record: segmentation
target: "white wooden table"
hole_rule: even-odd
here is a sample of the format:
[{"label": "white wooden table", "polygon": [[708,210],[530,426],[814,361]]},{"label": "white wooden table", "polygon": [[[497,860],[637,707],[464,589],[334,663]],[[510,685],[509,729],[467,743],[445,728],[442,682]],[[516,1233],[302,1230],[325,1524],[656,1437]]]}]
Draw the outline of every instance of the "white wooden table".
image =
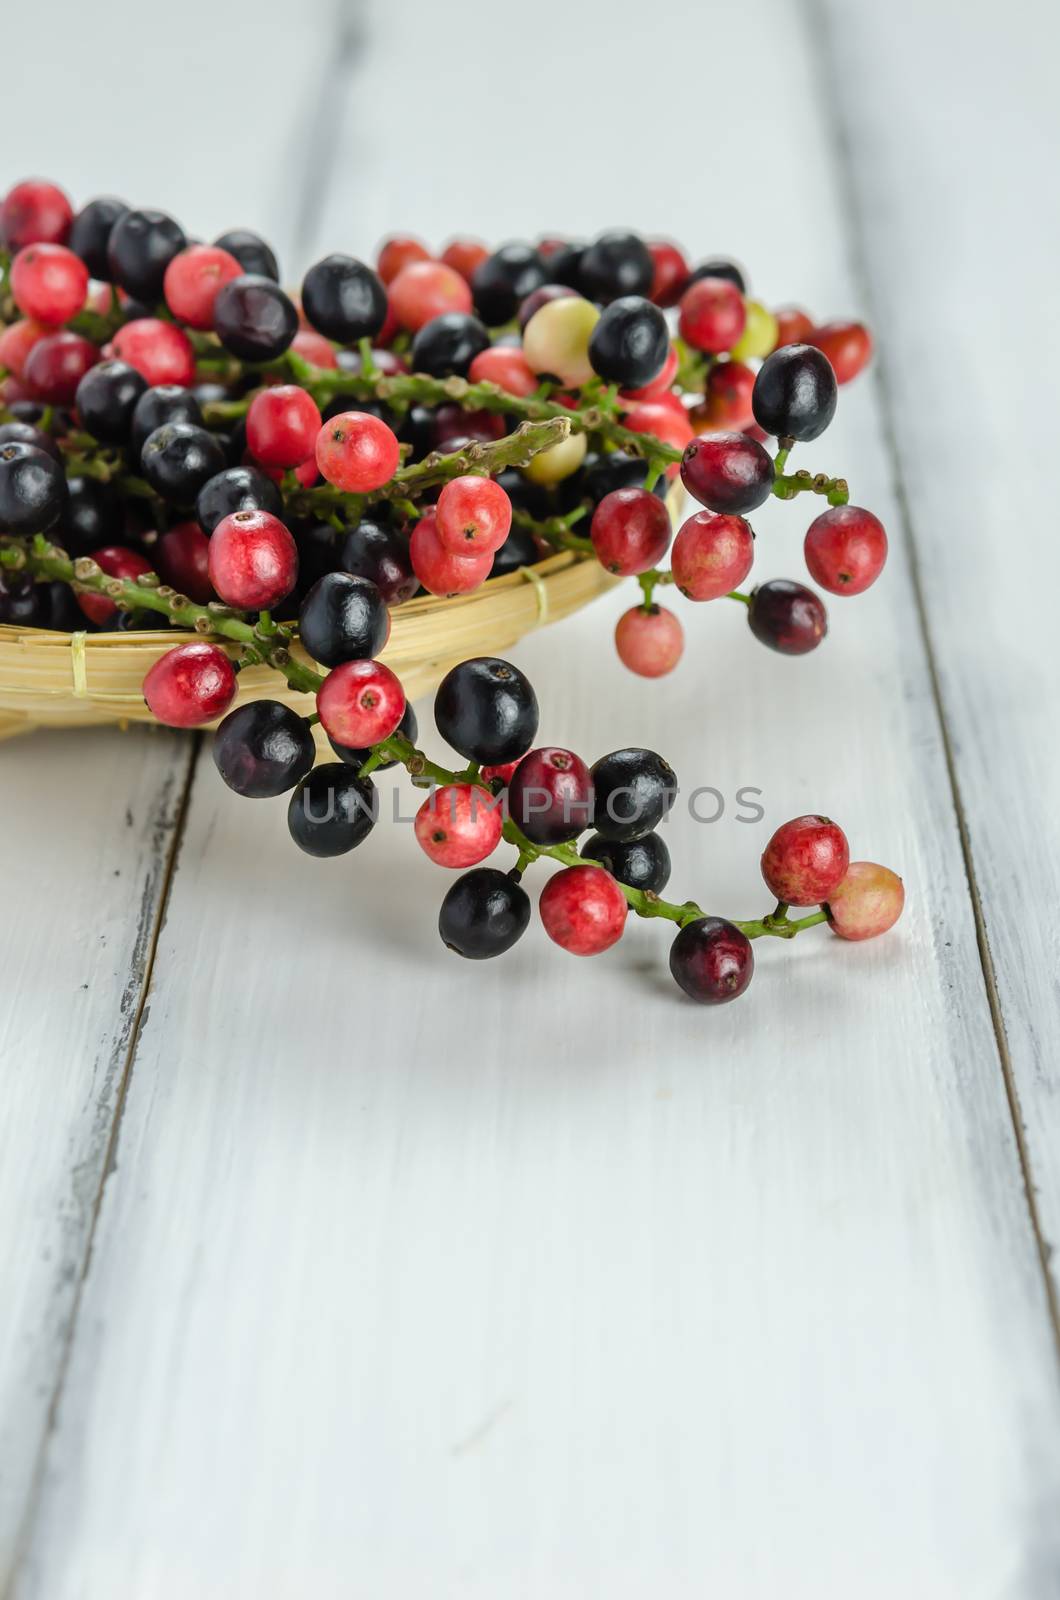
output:
[{"label": "white wooden table", "polygon": [[[843,820],[858,853],[902,870],[909,906],[899,932],[863,947],[813,936],[763,951],[747,999],[715,1014],[681,1003],[665,971],[666,934],[642,924],[599,963],[569,961],[536,932],[488,973],[444,957],[434,927],[440,877],[397,828],[340,863],[313,863],[288,845],[283,807],[235,801],[193,742],[159,733],[34,736],[1,749],[3,986],[0,1013],[0,1591],[21,1600],[635,1598],[1049,1600],[1060,1593],[1058,908],[1056,372],[1059,368],[1056,15],[1044,0],[890,0],[577,6],[517,15],[482,0],[351,8],[182,4],[180,30],[124,0],[100,24],[72,6],[20,20],[21,80],[6,82],[3,186],[35,165],[83,197],[103,189],[171,208],[199,233],[258,223],[294,273],[327,247],[367,251],[390,229],[499,238],[627,223],[746,259],[763,297],[872,319],[883,351],[876,376],[843,392],[838,419],[806,464],[843,473],[893,535],[886,578],[856,604],[835,604],[828,646],[797,664],[756,648],[736,607],[686,611],[688,657],[663,687],[623,676],[606,639],[624,594],[519,647],[551,738],[594,755],[628,742],[659,747],[686,783],[763,789],[764,824],[673,822],[674,887],[734,916],[760,909],[756,861],[770,826],[812,807]],[[803,508],[773,507],[759,518],[759,576],[798,575]],[[48,61],[50,120],[39,118],[34,60]]]}]

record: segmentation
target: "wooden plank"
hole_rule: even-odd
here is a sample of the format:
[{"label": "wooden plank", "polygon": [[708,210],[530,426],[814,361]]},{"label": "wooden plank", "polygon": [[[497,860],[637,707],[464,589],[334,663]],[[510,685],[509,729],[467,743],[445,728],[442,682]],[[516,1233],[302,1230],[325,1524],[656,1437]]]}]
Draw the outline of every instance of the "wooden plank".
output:
[{"label": "wooden plank", "polygon": [[[1004,10],[943,0],[927,10],[906,0],[881,15],[828,2],[836,91],[845,123],[860,250],[883,341],[882,374],[909,519],[983,920],[985,960],[998,996],[1012,1097],[1057,1314],[1060,1198],[1060,998],[1055,907],[1060,903],[1060,862],[1055,845],[1060,779],[1055,731],[1060,710],[1060,667],[1051,646],[1060,552],[1044,511],[1055,491],[1052,376],[1060,362],[1060,324],[1053,313],[1060,211],[1029,199],[1036,161],[1060,142],[1060,112],[1050,51],[1027,49],[1043,17],[1031,0]],[[1011,241],[999,296],[997,272],[972,245],[986,216],[994,237]],[[893,143],[893,106],[899,93],[903,104],[903,151]],[[1015,346],[1010,331],[1014,307],[1030,338]],[[903,152],[909,147],[921,152],[913,175]],[[998,104],[998,118],[981,114],[986,104]]]},{"label": "wooden plank", "polygon": [[[204,782],[195,800],[124,1120],[19,1600],[79,1600],[115,1594],[537,1596],[736,1593],[744,1600],[842,1593],[1037,1600],[1055,1588],[1058,1405],[1051,1331],[986,996],[906,551],[899,540],[886,582],[836,615],[828,647],[799,664],[754,649],[736,607],[685,612],[689,658],[666,687],[621,677],[605,642],[616,599],[518,649],[540,692],[545,736],[594,753],[639,740],[671,756],[686,786],[715,784],[731,806],[714,827],[673,820],[674,887],[740,916],[761,904],[753,867],[769,825],[814,806],[848,822],[857,849],[903,869],[911,896],[903,930],[878,946],[840,947],[826,935],[764,952],[748,998],[715,1016],[680,1003],[665,972],[665,934],[640,924],[600,963],[569,962],[536,932],[487,973],[444,959],[432,925],[441,879],[394,825],[347,863],[311,864],[288,848],[282,806],[246,806]],[[384,228],[416,225],[431,239],[463,224],[493,235],[632,220],[750,260],[765,297],[857,310],[811,40],[785,5],[680,10],[680,47],[692,60],[739,61],[758,37],[754,114],[714,115],[699,187],[676,156],[635,192],[636,160],[583,155],[556,94],[580,61],[598,84],[629,83],[630,61],[647,63],[663,96],[672,74],[669,12],[614,5],[604,34],[585,8],[565,13],[562,62],[545,30],[520,29],[511,60],[527,105],[557,107],[534,140],[512,137],[511,73],[475,77],[476,136],[465,145],[438,109],[439,85],[468,82],[468,40],[496,39],[497,9],[464,2],[438,11],[372,7],[367,47],[334,138],[344,152],[317,244],[367,249]],[[860,387],[806,463],[842,471],[893,527],[897,514],[874,394]],[[762,577],[795,571],[803,513],[776,505],[757,519]],[[763,789],[764,824],[736,822],[730,801],[743,784]]]}]

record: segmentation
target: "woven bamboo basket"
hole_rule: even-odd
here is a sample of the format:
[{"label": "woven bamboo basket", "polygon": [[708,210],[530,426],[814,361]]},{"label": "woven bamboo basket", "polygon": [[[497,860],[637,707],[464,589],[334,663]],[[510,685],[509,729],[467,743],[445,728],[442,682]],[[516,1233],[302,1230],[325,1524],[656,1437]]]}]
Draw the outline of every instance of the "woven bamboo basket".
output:
[{"label": "woven bamboo basket", "polygon": [[[199,636],[179,630],[87,634],[0,625],[0,740],[36,727],[77,728],[91,725],[154,721],[142,695],[142,679],[156,660],[175,645]],[[516,572],[487,582],[469,595],[449,599],[417,598],[393,610],[391,636],[381,658],[398,674],[410,700],[432,690],[453,665],[473,655],[504,653],[529,631],[569,616],[618,582],[594,560],[563,551]],[[306,697],[291,690],[273,669],[263,665],[245,668],[239,675],[236,705],[263,698],[278,699],[304,710]]]}]

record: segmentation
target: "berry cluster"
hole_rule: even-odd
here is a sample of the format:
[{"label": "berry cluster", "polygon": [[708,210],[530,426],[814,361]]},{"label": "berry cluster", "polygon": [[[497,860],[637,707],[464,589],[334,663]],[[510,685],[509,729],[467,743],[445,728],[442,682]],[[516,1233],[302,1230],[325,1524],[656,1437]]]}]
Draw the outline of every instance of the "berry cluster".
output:
[{"label": "berry cluster", "polygon": [[[490,658],[464,662],[442,682],[434,708],[439,731],[469,764],[453,773],[416,750],[417,724],[398,678],[382,660],[393,608],[420,592],[455,597],[562,548],[639,582],[641,599],[617,624],[617,653],[634,672],[658,677],[682,654],[682,624],[653,596],[670,582],[690,601],[737,598],[757,639],[788,655],[814,649],[826,632],[825,608],[816,592],[786,579],[741,591],[755,557],[750,514],[767,499],[818,493],[829,503],[805,533],[805,561],[817,585],[837,595],[861,593],[883,568],[887,535],[872,513],[850,505],[844,479],[786,470],[790,450],[821,435],[835,412],[837,387],[865,367],[872,343],[860,323],[817,325],[795,308],[774,312],[750,297],[740,268],[720,258],[691,266],[675,246],[612,230],[585,244],[553,238],[491,250],[460,238],[435,257],[414,238],[389,238],[373,268],[344,253],[310,266],[297,295],[285,291],[269,244],[245,229],[193,243],[170,215],[99,197],[76,213],[54,184],[21,182],[0,203],[0,621],[74,629],[188,626],[204,637],[167,652],[146,675],[143,695],[157,720],[181,728],[220,722],[213,757],[226,784],[249,798],[287,794],[293,840],[313,856],[341,855],[365,840],[375,822],[374,770],[400,762],[429,793],[416,819],[415,837],[432,861],[464,872],[444,900],[439,924],[446,944],[472,958],[500,953],[523,933],[531,913],[520,875],[541,855],[562,864],[540,898],[541,919],[553,940],[577,954],[597,954],[620,938],[629,909],[679,924],[670,964],[680,986],[699,1000],[732,999],[750,980],[754,936],[787,937],[826,918],[847,939],[883,931],[901,911],[901,882],[884,868],[849,862],[842,832],[820,818],[798,818],[773,838],[762,865],[778,909],[758,922],[731,923],[661,899],[671,865],[659,829],[677,788],[669,765],[649,750],[616,751],[588,767],[574,751],[534,744],[539,716],[534,691],[514,665]],[[316,702],[309,716],[269,700],[232,709],[240,667],[262,661]],[[676,475],[701,508],[674,535],[663,494]],[[519,851],[512,873],[481,865],[505,839]],[[317,766],[313,723],[325,732],[337,760]],[[789,904],[824,908],[792,921]],[[321,672],[291,652],[295,636]]]}]

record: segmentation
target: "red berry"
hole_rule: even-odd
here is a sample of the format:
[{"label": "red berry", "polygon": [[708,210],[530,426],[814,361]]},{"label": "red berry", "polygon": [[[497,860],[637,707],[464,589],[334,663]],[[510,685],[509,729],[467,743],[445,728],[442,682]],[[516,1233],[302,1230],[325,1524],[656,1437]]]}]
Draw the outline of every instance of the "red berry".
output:
[{"label": "red berry", "polygon": [[258,393],[251,402],[246,419],[247,445],[255,460],[264,465],[283,468],[294,468],[313,457],[317,438],[321,428],[321,414],[310,394],[297,385],[285,384],[267,388]]},{"label": "red berry", "polygon": [[725,279],[706,277],[693,282],[681,297],[679,322],[680,332],[685,341],[696,349],[709,354],[721,354],[731,349],[743,333],[746,320],[746,309],[742,295],[733,283]]},{"label": "red berry", "polygon": [[788,306],[779,309],[774,313],[778,327],[778,331],[775,349],[791,344],[807,342],[814,326],[808,314],[799,307]]},{"label": "red berry", "polygon": [[502,486],[487,477],[467,475],[451,480],[443,487],[436,506],[436,532],[440,543],[453,554],[463,556],[496,552],[508,537],[512,522],[512,503]]},{"label": "red berry", "polygon": [[689,274],[689,265],[682,251],[670,241],[648,241],[647,246],[653,262],[653,279],[649,297],[657,304],[663,307],[669,307],[678,303]]},{"label": "red berry", "polygon": [[448,244],[441,254],[440,260],[457,272],[469,283],[476,268],[487,258],[490,253],[486,246],[476,240],[465,238],[456,238]]},{"label": "red berry", "polygon": [[420,583],[428,592],[440,597],[450,597],[475,590],[489,577],[493,563],[493,551],[473,556],[458,556],[440,542],[435,515],[432,510],[421,517],[414,528],[409,541],[409,554],[414,572]]},{"label": "red berry", "polygon": [[490,784],[499,780],[506,788],[519,763],[518,759],[509,762],[490,765],[484,765],[481,769],[481,776],[484,782]]},{"label": "red berry", "polygon": [[620,617],[615,630],[615,643],[619,658],[627,668],[638,675],[649,678],[661,677],[672,671],[684,651],[684,635],[682,625],[674,613],[663,607],[654,604],[646,609],[642,606],[633,607]]},{"label": "red berry", "polygon": [[881,523],[871,512],[855,506],[845,505],[830,508],[815,519],[805,535],[804,550],[807,567],[814,580],[829,592],[841,595],[856,595],[868,588],[878,577],[886,561],[888,546],[886,533]]},{"label": "red berry", "polygon": [[365,412],[349,411],[333,417],[320,429],[316,442],[316,463],[324,478],[344,492],[361,493],[375,490],[390,480],[400,464],[400,447],[396,435],[381,419]]},{"label": "red berry", "polygon": [[713,511],[743,514],[760,506],[771,494],[774,477],[773,461],[764,448],[741,433],[719,432],[698,437],[689,444],[682,459],[680,470],[683,485],[693,497]]},{"label": "red berry", "polygon": [[458,783],[443,786],[435,790],[420,808],[415,820],[416,838],[428,857],[439,866],[456,869],[474,866],[488,857],[502,838],[503,820],[501,804],[489,792],[477,784]]},{"label": "red berry", "polygon": [[16,304],[24,315],[48,326],[61,326],[83,308],[88,290],[88,269],[74,252],[59,244],[41,243],[24,247],[14,258],[10,271],[11,291]]},{"label": "red berry", "polygon": [[112,342],[114,356],[126,362],[140,372],[150,386],[165,385],[190,386],[194,380],[195,366],[194,350],[186,333],[174,324],[153,318],[142,318],[124,325],[117,331]]},{"label": "red berry", "polygon": [[[677,408],[660,397],[651,400],[638,402],[624,417],[624,425],[631,431],[650,434],[682,452],[694,435],[685,410],[679,404]],[[675,477],[679,465],[675,463],[667,469],[667,477]]]},{"label": "red berry", "polygon": [[780,902],[796,906],[808,906],[824,903],[841,882],[849,866],[849,847],[842,829],[829,819],[816,815],[806,815],[786,822],[772,836],[761,858],[761,870],[767,886]]},{"label": "red berry", "polygon": [[390,304],[400,326],[413,333],[438,315],[453,311],[469,313],[472,309],[471,287],[458,272],[440,262],[421,261],[405,266],[395,277],[389,287]]},{"label": "red berry", "polygon": [[363,749],[390,737],[396,730],[404,714],[406,702],[402,686],[394,673],[381,662],[361,659],[342,663],[330,672],[317,694],[317,708],[324,731],[338,743],[356,749]]},{"label": "red berry", "polygon": [[539,386],[540,381],[530,368],[520,349],[510,346],[493,346],[481,352],[473,360],[469,369],[469,379],[471,383],[491,382],[512,395],[527,397],[533,394]]},{"label": "red berry", "polygon": [[55,405],[72,405],[81,377],[102,358],[100,350],[88,340],[68,330],[45,334],[33,345],[25,359],[22,376],[27,387],[37,399]]},{"label": "red berry", "polygon": [[612,491],[599,501],[592,515],[590,535],[598,560],[607,571],[622,576],[639,574],[657,565],[669,546],[672,534],[670,519],[666,506],[655,494],[638,487],[627,487]]},{"label": "red berry", "polygon": [[[326,337],[315,330],[302,328],[295,336],[290,347],[291,351],[318,368],[332,370],[336,369],[338,364],[334,347]],[[376,363],[382,371],[382,365],[378,358],[383,352],[374,352]]]},{"label": "red berry", "polygon": [[603,867],[586,865],[565,868],[550,879],[540,897],[539,912],[546,932],[551,939],[573,955],[590,956],[601,953],[616,943],[624,931],[628,909],[626,900],[615,878]]},{"label": "red berry", "polygon": [[153,550],[157,570],[165,582],[197,604],[206,604],[217,598],[209,577],[209,540],[197,522],[186,521],[175,525],[160,536]]},{"label": "red berry", "polygon": [[222,716],[228,709],[236,694],[236,675],[231,662],[223,650],[216,644],[196,641],[171,649],[150,668],[143,682],[144,699],[155,718],[168,726],[186,728],[201,726]]},{"label": "red berry", "polygon": [[420,241],[410,236],[396,235],[384,240],[377,254],[377,274],[384,284],[390,284],[404,267],[415,262],[426,262],[432,259],[429,251]]},{"label": "red berry", "polygon": [[744,363],[732,360],[716,362],[707,377],[704,398],[692,411],[691,416],[697,433],[721,430],[743,431],[754,424],[752,397],[756,373]]},{"label": "red berry", "polygon": [[7,194],[0,206],[0,233],[7,248],[13,252],[33,243],[45,242],[63,244],[69,232],[73,217],[72,207],[64,192],[55,185],[43,180],[25,180],[15,185]]},{"label": "red berry", "polygon": [[30,350],[48,331],[36,323],[22,318],[0,331],[0,365],[10,373],[18,377],[22,376],[25,362]]},{"label": "red berry", "polygon": [[[138,553],[125,547],[111,546],[94,551],[91,557],[108,577],[123,579],[134,579],[152,570],[150,564]],[[99,625],[106,624],[116,615],[118,608],[114,600],[104,594],[88,593],[79,593],[75,591],[77,602],[84,614]]]},{"label": "red berry", "polygon": [[668,403],[675,399],[683,414],[685,409],[677,396],[672,395],[671,386],[676,376],[679,362],[676,348],[671,343],[662,368],[656,378],[640,389],[620,391],[620,397],[623,402],[658,399],[663,399]]},{"label": "red berry", "polygon": [[197,330],[209,331],[213,326],[214,301],[221,287],[230,279],[243,275],[244,269],[240,262],[225,249],[197,244],[180,251],[165,268],[163,291],[166,304],[174,316]]},{"label": "red berry", "polygon": [[746,990],[755,970],[751,943],[741,930],[727,920],[715,917],[705,917],[685,924],[677,934],[670,951],[670,970],[676,982],[691,999],[704,1004],[721,1004],[736,998]]},{"label": "red berry", "polygon": [[830,892],[826,908],[830,926],[839,937],[852,941],[860,941],[886,932],[899,918],[903,910],[905,897],[902,879],[889,869],[874,862],[851,862],[840,884]]},{"label": "red berry", "polygon": [[[295,478],[301,487],[308,488],[316,484],[319,476],[315,457],[311,457],[293,469]],[[259,470],[277,484],[282,484],[287,470],[293,470],[259,464]],[[248,453],[244,460],[244,464],[253,464]]]},{"label": "red berry", "polygon": [[804,586],[790,580],[778,579],[760,585],[752,592],[748,613],[748,621],[752,632],[759,641],[780,653],[791,655],[801,655],[815,649],[827,633],[827,614],[821,598]]},{"label": "red berry", "polygon": [[276,605],[294,589],[298,571],[297,546],[286,526],[275,516],[263,509],[231,513],[218,523],[209,541],[208,573],[210,581],[222,601],[239,609],[258,610]]},{"label": "red berry", "polygon": [[708,601],[731,593],[747,577],[754,560],[754,543],[752,529],[742,517],[702,511],[694,515],[683,524],[675,539],[671,559],[674,582],[687,598],[697,601]]},{"label": "red berry", "polygon": [[856,377],[868,364],[873,354],[873,341],[868,328],[862,323],[854,321],[837,321],[817,328],[805,335],[805,342],[816,347],[825,354],[833,368],[838,382],[843,385]]},{"label": "red berry", "polygon": [[544,747],[531,751],[523,757],[509,782],[509,814],[528,839],[536,844],[548,846],[571,840],[592,822],[593,788],[591,774],[583,761],[571,751],[555,747]]}]

